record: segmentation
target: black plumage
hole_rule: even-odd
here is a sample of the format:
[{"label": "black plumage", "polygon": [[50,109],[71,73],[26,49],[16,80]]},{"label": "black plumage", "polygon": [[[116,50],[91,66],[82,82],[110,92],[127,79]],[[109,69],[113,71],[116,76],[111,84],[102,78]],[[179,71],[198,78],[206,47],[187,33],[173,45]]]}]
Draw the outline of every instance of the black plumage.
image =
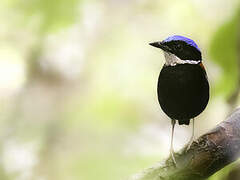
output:
[{"label": "black plumage", "polygon": [[164,66],[161,71],[159,76],[157,90],[159,103],[163,111],[172,119],[178,120],[179,124],[184,124],[189,125],[189,120],[195,117],[201,113],[205,108],[208,102],[209,98],[209,85],[206,74],[205,69],[201,65],[197,64],[179,64],[175,66]]}]

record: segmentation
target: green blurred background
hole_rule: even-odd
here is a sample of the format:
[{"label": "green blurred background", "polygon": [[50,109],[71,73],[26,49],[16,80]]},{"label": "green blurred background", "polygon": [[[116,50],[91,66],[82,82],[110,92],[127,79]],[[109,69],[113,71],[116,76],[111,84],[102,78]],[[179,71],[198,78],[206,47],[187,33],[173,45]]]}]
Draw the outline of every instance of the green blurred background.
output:
[{"label": "green blurred background", "polygon": [[[164,61],[162,52],[149,46],[149,42],[160,40],[174,34],[187,36],[195,40],[202,51],[203,59],[211,85],[211,97],[208,107],[196,120],[196,137],[207,131],[223,120],[239,104],[240,74],[240,0],[150,0],[1,0],[0,5],[0,142],[0,180],[118,180],[125,179],[133,174],[162,160],[168,156],[170,143],[170,120],[162,111],[159,106],[156,92],[157,78]],[[177,126],[175,135],[175,150],[180,149],[188,140],[191,134],[191,127],[183,126]],[[233,169],[240,170],[236,162],[214,175],[210,180],[228,179]]]}]

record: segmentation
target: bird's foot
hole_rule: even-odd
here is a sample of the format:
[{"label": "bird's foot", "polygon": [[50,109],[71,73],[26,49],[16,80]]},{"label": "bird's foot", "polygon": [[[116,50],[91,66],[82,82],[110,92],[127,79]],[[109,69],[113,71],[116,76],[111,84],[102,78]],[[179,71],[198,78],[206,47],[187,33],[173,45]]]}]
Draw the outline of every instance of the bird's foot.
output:
[{"label": "bird's foot", "polygon": [[176,160],[174,155],[174,151],[171,151],[171,158],[173,163],[176,168],[177,166]]},{"label": "bird's foot", "polygon": [[191,147],[191,146],[193,143],[194,139],[192,137],[191,140],[188,142],[187,147],[185,150],[185,152],[189,151]]}]

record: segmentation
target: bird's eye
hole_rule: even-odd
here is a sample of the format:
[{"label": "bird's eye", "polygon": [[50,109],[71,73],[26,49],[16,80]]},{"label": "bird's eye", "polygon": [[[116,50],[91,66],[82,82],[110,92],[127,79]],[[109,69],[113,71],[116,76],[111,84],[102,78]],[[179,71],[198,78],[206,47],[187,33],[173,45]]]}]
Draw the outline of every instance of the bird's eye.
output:
[{"label": "bird's eye", "polygon": [[181,44],[177,44],[176,47],[177,48],[175,49],[182,50],[182,45]]}]

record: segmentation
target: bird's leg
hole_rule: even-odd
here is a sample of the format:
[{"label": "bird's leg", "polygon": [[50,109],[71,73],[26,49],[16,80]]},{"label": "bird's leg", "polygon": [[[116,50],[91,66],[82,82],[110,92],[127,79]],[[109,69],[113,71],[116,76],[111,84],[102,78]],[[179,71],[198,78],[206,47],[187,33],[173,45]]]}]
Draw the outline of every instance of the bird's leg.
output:
[{"label": "bird's leg", "polygon": [[176,120],[174,119],[171,120],[172,125],[171,140],[170,152],[172,160],[176,167],[176,161],[174,155],[173,143],[174,129],[176,122]]},{"label": "bird's leg", "polygon": [[192,121],[192,134],[189,142],[188,143],[186,151],[188,151],[190,148],[193,142],[194,138],[194,118]]}]

